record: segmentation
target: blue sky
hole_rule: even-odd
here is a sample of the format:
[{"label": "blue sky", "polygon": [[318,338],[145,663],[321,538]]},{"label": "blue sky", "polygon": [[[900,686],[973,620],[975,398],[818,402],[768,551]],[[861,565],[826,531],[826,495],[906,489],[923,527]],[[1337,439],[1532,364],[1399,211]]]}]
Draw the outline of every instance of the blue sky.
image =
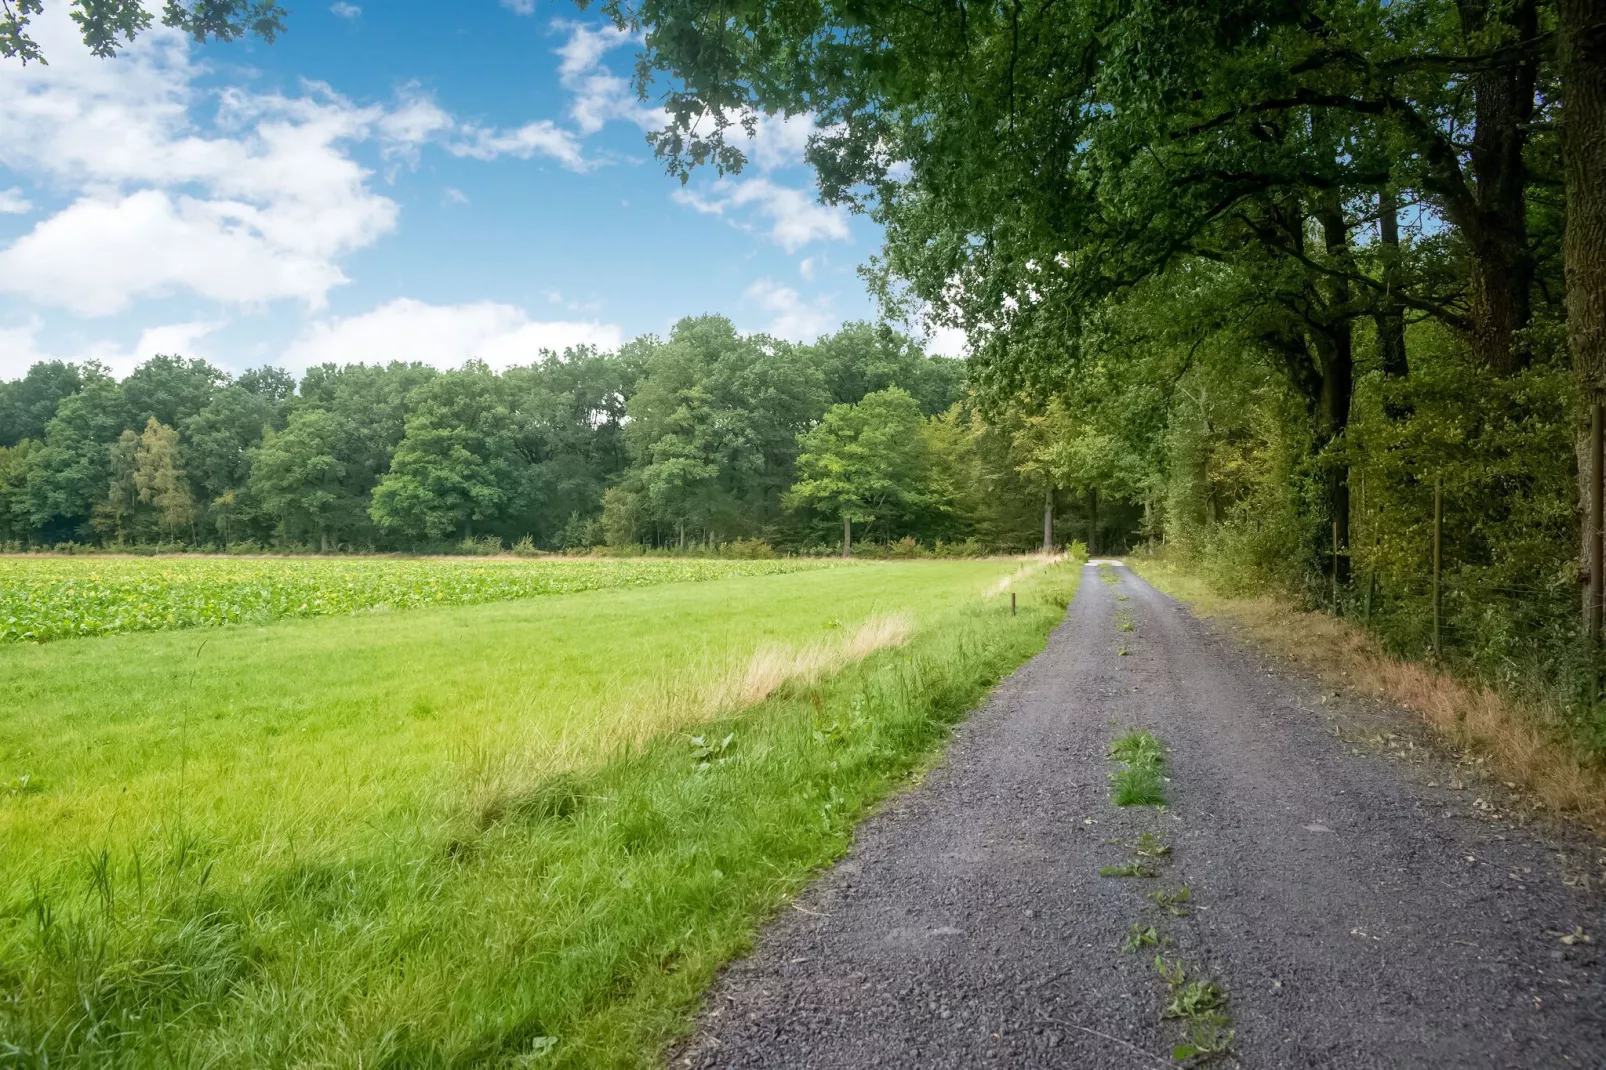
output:
[{"label": "blue sky", "polygon": [[121,374],[156,351],[201,356],[234,371],[270,362],[298,371],[313,362],[420,359],[451,367],[474,355],[501,367],[535,360],[540,348],[587,342],[609,347],[640,332],[662,333],[681,315],[724,312],[742,328],[804,340],[875,311],[855,270],[880,244],[874,224],[819,205],[801,153],[809,119],[764,122],[741,177],[699,174],[686,189],[665,173],[643,138],[658,119],[628,88],[635,43],[576,7],[518,0],[377,0],[294,4],[289,33],[278,42],[195,46],[169,31],[154,31],[115,61],[87,57],[57,0],[34,25],[50,66],[0,67],[0,377],[15,377],[37,358],[99,359]]}]

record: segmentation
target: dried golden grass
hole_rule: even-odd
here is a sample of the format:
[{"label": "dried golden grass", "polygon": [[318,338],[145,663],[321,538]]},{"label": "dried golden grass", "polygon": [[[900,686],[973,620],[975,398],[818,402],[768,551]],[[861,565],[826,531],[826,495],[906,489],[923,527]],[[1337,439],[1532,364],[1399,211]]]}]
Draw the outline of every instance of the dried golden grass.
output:
[{"label": "dried golden grass", "polygon": [[787,684],[812,684],[882,649],[906,644],[915,631],[913,617],[905,612],[870,616],[860,627],[837,638],[802,645],[768,644],[753,651],[745,660],[724,663],[711,659],[663,666],[647,686],[588,709],[574,708],[558,734],[545,733],[495,760],[477,761],[467,804],[485,826],[506,808],[509,799],[525,794],[556,774],[574,771],[628,747],[640,745],[653,738],[756,705]]},{"label": "dried golden grass", "polygon": [[1006,592],[1015,584],[1051,566],[1068,560],[1065,552],[1035,555],[1031,561],[989,587],[984,593],[984,597],[989,598],[995,597]]},{"label": "dried golden grass", "polygon": [[1378,697],[1412,710],[1457,750],[1482,759],[1491,772],[1549,809],[1575,818],[1597,830],[1606,830],[1606,770],[1556,729],[1560,718],[1544,704],[1497,691],[1485,684],[1463,680],[1429,664],[1399,659],[1385,651],[1377,638],[1358,626],[1325,613],[1296,610],[1270,597],[1224,598],[1216,596],[1198,579],[1150,567],[1142,572],[1156,586],[1192,604],[1199,616],[1219,615],[1239,623],[1253,639],[1315,672],[1327,683]]}]

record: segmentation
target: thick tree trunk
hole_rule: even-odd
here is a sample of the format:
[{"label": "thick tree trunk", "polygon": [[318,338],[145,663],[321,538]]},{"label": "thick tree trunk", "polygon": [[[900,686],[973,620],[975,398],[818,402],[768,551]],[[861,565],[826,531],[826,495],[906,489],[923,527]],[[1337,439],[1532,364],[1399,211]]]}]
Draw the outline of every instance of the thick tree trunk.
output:
[{"label": "thick tree trunk", "polygon": [[[1321,360],[1318,420],[1319,443],[1325,446],[1341,438],[1347,428],[1353,389],[1353,337],[1351,323],[1341,315],[1351,296],[1347,283],[1339,276],[1332,286],[1331,307],[1340,312],[1339,318],[1315,335],[1316,349]],[[1349,573],[1347,552],[1349,543],[1350,513],[1349,475],[1347,464],[1335,465],[1329,477],[1328,491],[1330,515],[1335,535],[1332,551],[1334,558],[1330,571],[1340,583],[1347,582]],[[1348,231],[1340,202],[1336,194],[1324,200],[1318,211],[1329,258],[1338,262],[1349,259]]]},{"label": "thick tree trunk", "polygon": [[1043,553],[1052,553],[1053,545],[1053,515],[1054,489],[1051,483],[1046,489],[1044,505],[1043,524]]},{"label": "thick tree trunk", "polygon": [[[1473,179],[1472,202],[1456,221],[1471,251],[1469,294],[1472,350],[1481,362],[1499,374],[1509,374],[1525,366],[1530,355],[1517,334],[1529,325],[1534,267],[1527,245],[1525,147],[1534,116],[1537,59],[1525,59],[1482,70],[1472,78],[1475,123],[1469,154]],[[1504,30],[1513,41],[1530,41],[1538,36],[1537,0],[1520,0],[1508,6],[1488,0],[1457,0],[1463,33],[1469,39],[1485,34],[1496,21],[1505,21]]]},{"label": "thick tree trunk", "polygon": [[851,544],[852,540],[851,523],[850,517],[844,513],[842,518],[843,524],[842,558],[851,558]]},{"label": "thick tree trunk", "polygon": [[1408,374],[1403,308],[1398,292],[1400,256],[1397,192],[1390,186],[1379,192],[1379,231],[1384,291],[1375,319],[1378,337],[1382,371],[1386,377],[1404,379]]},{"label": "thick tree trunk", "polygon": [[1595,417],[1580,456],[1581,568],[1587,579],[1583,606],[1586,628],[1598,642],[1601,606],[1606,587],[1600,555],[1601,477],[1597,469],[1602,431],[1597,407],[1606,401],[1606,5],[1597,0],[1561,0],[1559,7],[1559,64],[1562,87],[1562,138],[1567,217],[1564,244],[1568,345],[1581,391]]}]

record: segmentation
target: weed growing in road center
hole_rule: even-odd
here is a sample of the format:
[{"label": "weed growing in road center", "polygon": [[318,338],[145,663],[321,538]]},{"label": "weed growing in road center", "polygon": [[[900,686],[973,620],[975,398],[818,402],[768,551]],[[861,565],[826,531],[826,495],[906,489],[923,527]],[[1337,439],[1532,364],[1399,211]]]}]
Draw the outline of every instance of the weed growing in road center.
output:
[{"label": "weed growing in road center", "polygon": [[1112,799],[1117,806],[1165,806],[1164,748],[1159,739],[1144,729],[1131,729],[1118,738],[1111,747],[1110,756],[1123,766],[1111,774]]},{"label": "weed growing in road center", "polygon": [[1185,917],[1188,913],[1184,906],[1190,901],[1191,893],[1187,886],[1183,886],[1178,891],[1170,893],[1162,891],[1150,893],[1148,897],[1155,905],[1167,910],[1173,915],[1179,917]]},{"label": "weed growing in road center", "polygon": [[1122,946],[1122,950],[1137,951],[1145,947],[1158,945],[1162,940],[1154,926],[1143,926],[1135,922],[1131,927],[1129,933]]},{"label": "weed growing in road center", "polygon": [[1180,960],[1169,962],[1161,955],[1156,955],[1154,963],[1157,973],[1170,989],[1171,997],[1163,1017],[1181,1020],[1186,1028],[1185,1040],[1173,1047],[1173,1058],[1180,1062],[1196,1058],[1206,1058],[1226,1052],[1234,1039],[1232,1020],[1224,1011],[1228,999],[1218,983],[1196,977],[1189,981],[1189,968]]},{"label": "weed growing in road center", "polygon": [[1121,614],[1116,617],[1115,625],[1118,631],[1125,633],[1129,633],[1134,631],[1135,626],[1133,618],[1127,614]]},{"label": "weed growing in road center", "polygon": [[1166,804],[1164,789],[1164,779],[1158,768],[1151,766],[1125,766],[1112,775],[1112,799],[1117,806],[1162,806]]},{"label": "weed growing in road center", "polygon": [[1123,864],[1101,867],[1098,875],[1105,877],[1130,878],[1154,878],[1159,874],[1151,867],[1140,861],[1134,861]]},{"label": "weed growing in road center", "polygon": [[1164,760],[1164,748],[1157,737],[1143,729],[1131,729],[1115,740],[1108,755],[1113,759],[1130,764],[1161,764]]}]

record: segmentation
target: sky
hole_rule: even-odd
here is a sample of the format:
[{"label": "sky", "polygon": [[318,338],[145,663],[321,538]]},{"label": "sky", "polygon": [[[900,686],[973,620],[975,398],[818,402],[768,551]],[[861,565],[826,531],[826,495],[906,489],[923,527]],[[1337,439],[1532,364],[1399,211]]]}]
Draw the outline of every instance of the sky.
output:
[{"label": "sky", "polygon": [[[880,246],[874,223],[820,203],[802,154],[811,119],[763,120],[739,177],[698,173],[685,188],[653,156],[644,134],[661,123],[661,112],[637,99],[628,81],[638,43],[595,14],[546,0],[379,0],[295,3],[286,34],[271,46],[255,40],[201,46],[156,27],[113,61],[89,57],[57,0],[33,24],[49,65],[0,65],[0,378],[16,378],[38,359],[98,360],[120,376],[156,352],[202,357],[232,372],[272,363],[298,373],[315,363],[416,360],[452,368],[473,357],[499,368],[536,361],[541,350],[585,343],[610,348],[640,333],[664,334],[682,315],[725,313],[741,328],[804,341],[876,312],[856,269]],[[936,338],[934,350],[957,351],[950,339]]]}]

